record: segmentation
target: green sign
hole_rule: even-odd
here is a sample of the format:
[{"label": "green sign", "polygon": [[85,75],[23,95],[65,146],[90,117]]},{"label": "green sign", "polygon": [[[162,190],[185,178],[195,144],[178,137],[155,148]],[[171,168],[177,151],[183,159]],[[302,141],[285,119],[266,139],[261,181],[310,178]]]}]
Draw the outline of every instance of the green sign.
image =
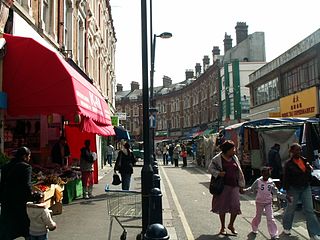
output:
[{"label": "green sign", "polygon": [[156,131],[155,134],[155,136],[159,137],[162,136],[167,136],[168,132],[166,131]]},{"label": "green sign", "polygon": [[117,116],[111,116],[111,121],[113,126],[119,126],[119,117]]}]

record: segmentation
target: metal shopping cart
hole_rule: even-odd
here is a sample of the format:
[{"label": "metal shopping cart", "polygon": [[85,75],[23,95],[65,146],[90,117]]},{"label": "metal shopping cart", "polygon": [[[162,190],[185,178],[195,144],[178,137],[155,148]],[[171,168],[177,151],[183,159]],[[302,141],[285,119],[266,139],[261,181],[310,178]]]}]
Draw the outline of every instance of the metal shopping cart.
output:
[{"label": "metal shopping cart", "polygon": [[142,219],[142,214],[141,191],[134,191],[114,190],[110,190],[107,185],[105,190],[107,197],[107,208],[110,219],[109,233],[108,240],[111,240],[112,228],[114,218],[119,224],[123,230],[121,237],[120,235],[120,240],[125,240],[127,235],[126,227],[129,228],[141,228],[141,226],[133,225],[123,225],[120,220],[121,219],[131,220]]}]

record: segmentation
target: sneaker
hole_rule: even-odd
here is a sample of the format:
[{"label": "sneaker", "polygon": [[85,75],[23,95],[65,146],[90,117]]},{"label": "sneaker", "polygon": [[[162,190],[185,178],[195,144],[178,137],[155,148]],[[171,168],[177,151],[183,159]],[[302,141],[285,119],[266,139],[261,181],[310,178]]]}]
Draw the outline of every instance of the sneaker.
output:
[{"label": "sneaker", "polygon": [[278,240],[279,238],[279,236],[275,236],[270,238],[272,239],[270,240]]},{"label": "sneaker", "polygon": [[291,235],[291,231],[289,230],[284,229],[283,232],[285,235]]},{"label": "sneaker", "polygon": [[256,235],[258,232],[259,231],[252,231],[252,233]]},{"label": "sneaker", "polygon": [[314,235],[314,236],[310,238],[313,240],[320,240],[320,236],[318,235]]},{"label": "sneaker", "polygon": [[85,199],[89,199],[89,195],[88,194],[84,194],[83,198]]}]

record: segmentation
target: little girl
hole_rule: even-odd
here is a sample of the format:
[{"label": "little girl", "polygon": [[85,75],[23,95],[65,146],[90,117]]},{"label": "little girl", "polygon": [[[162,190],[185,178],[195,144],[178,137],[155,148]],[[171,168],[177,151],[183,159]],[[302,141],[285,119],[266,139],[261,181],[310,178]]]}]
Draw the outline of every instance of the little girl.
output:
[{"label": "little girl", "polygon": [[267,225],[269,233],[272,239],[279,239],[277,226],[274,219],[272,205],[273,194],[277,194],[279,197],[284,198],[283,194],[279,192],[273,181],[270,177],[270,167],[263,167],[261,172],[262,176],[255,181],[252,186],[244,190],[245,192],[252,191],[256,192],[256,215],[252,221],[251,226],[252,224],[252,232],[257,235],[258,228],[261,221],[261,217],[264,209],[266,215],[267,221]]},{"label": "little girl", "polygon": [[34,202],[27,202],[27,213],[30,220],[30,225],[29,229],[30,235],[30,240],[47,240],[48,238],[48,230],[52,231],[56,229],[56,224],[52,219],[50,214],[50,210],[45,206],[44,199],[44,195],[42,192],[36,191],[32,193],[33,201]]}]

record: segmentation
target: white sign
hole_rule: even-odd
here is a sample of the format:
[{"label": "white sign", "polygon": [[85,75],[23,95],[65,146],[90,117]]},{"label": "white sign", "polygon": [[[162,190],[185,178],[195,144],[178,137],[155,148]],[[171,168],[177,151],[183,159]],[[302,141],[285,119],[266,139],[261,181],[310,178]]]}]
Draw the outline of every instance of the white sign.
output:
[{"label": "white sign", "polygon": [[119,120],[126,120],[126,113],[119,112],[115,114],[118,116]]}]

